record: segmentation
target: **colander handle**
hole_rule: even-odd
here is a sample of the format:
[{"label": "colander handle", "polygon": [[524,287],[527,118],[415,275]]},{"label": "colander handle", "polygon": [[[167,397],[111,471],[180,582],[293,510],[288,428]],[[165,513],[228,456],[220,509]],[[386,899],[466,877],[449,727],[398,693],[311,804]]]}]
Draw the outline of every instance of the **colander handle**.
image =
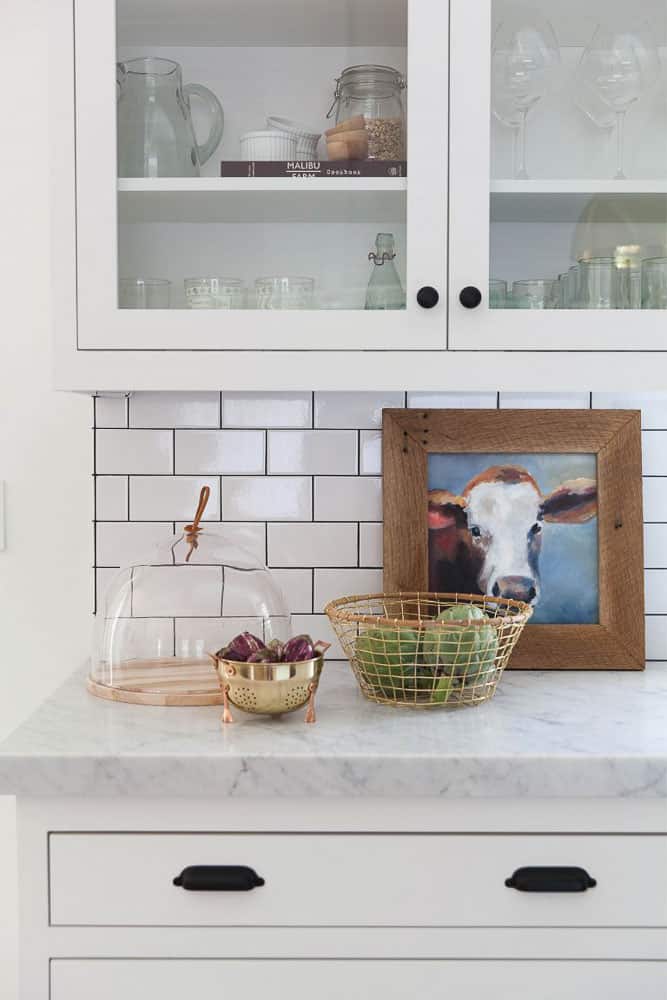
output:
[{"label": "colander handle", "polygon": [[264,886],[265,882],[252,868],[241,866],[191,866],[185,868],[180,875],[173,879],[173,884],[188,891],[248,891],[258,887]]}]

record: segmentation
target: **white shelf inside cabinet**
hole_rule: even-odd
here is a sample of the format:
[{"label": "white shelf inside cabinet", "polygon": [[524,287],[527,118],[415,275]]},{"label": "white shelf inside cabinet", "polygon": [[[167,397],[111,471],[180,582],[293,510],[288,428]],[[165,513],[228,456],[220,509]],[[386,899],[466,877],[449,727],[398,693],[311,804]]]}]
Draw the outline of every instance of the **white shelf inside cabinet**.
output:
[{"label": "white shelf inside cabinet", "polygon": [[118,0],[118,44],[217,46],[305,46],[404,45],[407,32],[407,0],[340,0],[336,3],[324,0],[262,0],[187,0]]},{"label": "white shelf inside cabinet", "polygon": [[667,221],[667,180],[634,180],[618,181],[611,179],[555,180],[492,180],[491,185],[491,222],[577,222],[594,198],[599,207],[597,221],[604,221],[604,205],[608,206],[610,222],[618,221],[619,205],[624,218],[630,218],[634,221],[656,223]]},{"label": "white shelf inside cabinet", "polygon": [[405,178],[288,178],[197,178],[119,179],[119,222],[124,223],[150,223],[154,222],[199,223],[342,222],[405,223],[407,183]]}]

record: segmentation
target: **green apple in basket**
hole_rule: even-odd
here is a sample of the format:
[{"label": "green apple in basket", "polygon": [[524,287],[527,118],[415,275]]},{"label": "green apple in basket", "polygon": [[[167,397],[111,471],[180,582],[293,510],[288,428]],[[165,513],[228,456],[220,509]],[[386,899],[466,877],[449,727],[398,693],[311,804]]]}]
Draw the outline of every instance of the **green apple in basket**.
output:
[{"label": "green apple in basket", "polygon": [[[488,619],[481,608],[471,604],[459,604],[447,608],[438,615],[436,622],[469,622],[468,627],[457,625],[451,629],[433,628],[425,630],[422,641],[421,657],[424,669],[433,671],[444,680],[454,678],[468,679],[470,683],[483,682],[494,669],[498,645],[497,631],[491,624],[477,625],[472,623]],[[449,689],[443,690],[445,700]]]},{"label": "green apple in basket", "polygon": [[420,643],[419,633],[413,629],[397,627],[370,629],[357,638],[355,646],[355,658],[358,666],[370,684],[383,696],[391,699],[412,694],[416,685],[416,666],[418,659]]}]

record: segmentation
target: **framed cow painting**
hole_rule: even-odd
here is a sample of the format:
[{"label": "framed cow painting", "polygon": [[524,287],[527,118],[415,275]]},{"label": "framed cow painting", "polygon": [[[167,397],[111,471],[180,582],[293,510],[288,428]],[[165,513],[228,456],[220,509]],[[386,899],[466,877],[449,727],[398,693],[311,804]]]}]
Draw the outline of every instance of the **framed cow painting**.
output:
[{"label": "framed cow painting", "polygon": [[442,593],[479,594],[523,600],[533,606],[533,615],[512,657],[510,667],[528,669],[643,669],[645,664],[644,633],[641,435],[639,412],[614,410],[385,410],[383,416],[384,504],[384,588],[386,592],[420,590]]}]

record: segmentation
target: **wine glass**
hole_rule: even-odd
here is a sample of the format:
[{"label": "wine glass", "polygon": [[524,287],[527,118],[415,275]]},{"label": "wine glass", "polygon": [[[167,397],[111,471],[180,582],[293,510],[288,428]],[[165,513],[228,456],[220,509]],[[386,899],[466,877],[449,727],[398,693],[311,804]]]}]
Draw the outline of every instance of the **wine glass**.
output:
[{"label": "wine glass", "polygon": [[649,28],[628,31],[598,26],[581,59],[576,76],[577,92],[581,101],[589,104],[591,95],[614,113],[616,122],[617,140],[617,167],[614,179],[625,180],[624,163],[624,147],[625,117],[629,108],[641,98],[654,84],[659,77],[660,65],[657,49],[650,39]]},{"label": "wine glass", "polygon": [[514,173],[516,179],[528,179],[526,164],[526,121],[529,112],[549,91],[553,85],[560,62],[560,48],[553,29],[549,22],[536,12],[516,8],[500,25],[494,37],[492,56],[492,79],[493,111],[498,120],[516,129],[517,152]]}]

